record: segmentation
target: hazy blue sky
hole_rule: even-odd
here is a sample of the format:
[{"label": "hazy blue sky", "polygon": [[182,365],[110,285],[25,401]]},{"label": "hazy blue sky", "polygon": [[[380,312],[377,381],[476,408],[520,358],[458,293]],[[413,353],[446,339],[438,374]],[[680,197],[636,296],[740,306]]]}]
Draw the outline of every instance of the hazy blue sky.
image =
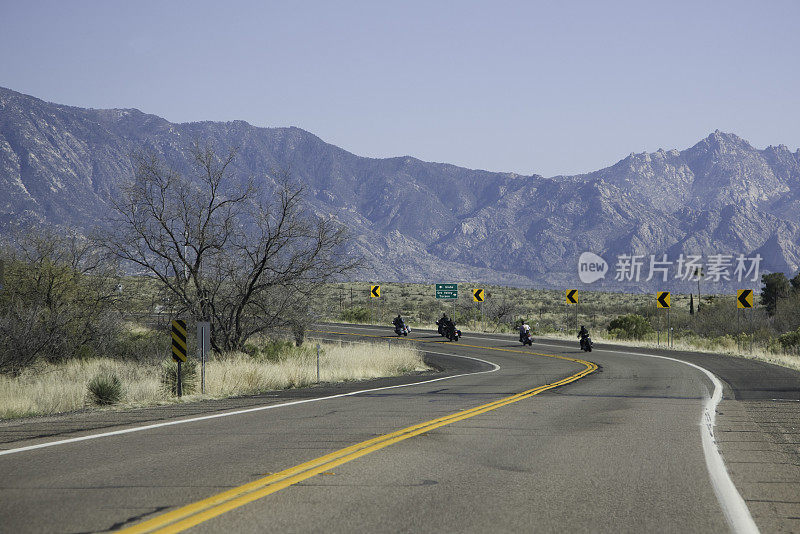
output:
[{"label": "hazy blue sky", "polygon": [[359,155],[378,156],[408,155],[470,167],[549,175],[590,171],[613,163],[629,153],[690,146],[717,128],[738,134],[758,147],[783,143],[794,149],[800,145],[800,1],[543,2],[268,2],[18,1],[0,0],[0,85],[51,101],[85,107],[134,107],[177,122],[242,119],[259,126],[298,126]]}]

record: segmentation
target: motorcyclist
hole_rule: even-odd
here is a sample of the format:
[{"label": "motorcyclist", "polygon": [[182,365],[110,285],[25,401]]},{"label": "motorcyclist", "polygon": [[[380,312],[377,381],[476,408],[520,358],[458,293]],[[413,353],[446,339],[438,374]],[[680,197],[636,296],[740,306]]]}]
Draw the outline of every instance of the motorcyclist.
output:
[{"label": "motorcyclist", "polygon": [[453,320],[448,318],[447,319],[445,315],[446,321],[444,324],[445,326],[445,335],[448,336],[456,331],[456,326]]},{"label": "motorcyclist", "polygon": [[447,326],[449,322],[449,318],[445,312],[442,316],[436,323],[440,334],[444,335],[445,329]]},{"label": "motorcyclist", "polygon": [[588,331],[583,324],[582,326],[581,324],[580,330],[577,337],[580,339],[584,339],[582,338],[589,335]]},{"label": "motorcyclist", "polygon": [[406,325],[400,313],[398,316],[394,318],[392,322],[394,326],[395,333],[399,335],[404,334],[406,329]]},{"label": "motorcyclist", "polygon": [[523,321],[519,328],[519,331],[520,341],[526,340],[531,330],[530,327],[526,321]]},{"label": "motorcyclist", "polygon": [[586,329],[584,325],[581,325],[580,332],[579,330],[578,336],[580,343],[581,348],[583,348],[585,341],[589,337],[589,333],[587,329]]}]

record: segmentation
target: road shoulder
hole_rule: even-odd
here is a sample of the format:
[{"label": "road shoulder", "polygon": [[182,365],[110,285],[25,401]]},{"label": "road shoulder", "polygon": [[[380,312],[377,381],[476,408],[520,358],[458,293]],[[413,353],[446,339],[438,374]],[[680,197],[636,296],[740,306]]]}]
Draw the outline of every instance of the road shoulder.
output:
[{"label": "road shoulder", "polygon": [[424,353],[425,361],[434,371],[399,376],[337,383],[325,383],[309,387],[270,391],[256,395],[219,399],[206,399],[166,405],[138,408],[127,408],[89,409],[61,414],[13,419],[0,422],[0,450],[33,444],[53,438],[68,439],[99,431],[111,431],[147,423],[159,423],[198,416],[202,416],[282,403],[345,394],[368,389],[410,384],[460,374],[484,371],[492,367],[476,360],[441,354]]}]

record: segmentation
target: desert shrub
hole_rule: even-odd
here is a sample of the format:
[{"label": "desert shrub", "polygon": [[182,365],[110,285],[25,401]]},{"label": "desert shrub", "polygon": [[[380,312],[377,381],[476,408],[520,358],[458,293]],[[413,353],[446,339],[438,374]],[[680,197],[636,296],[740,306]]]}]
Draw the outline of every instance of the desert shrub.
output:
[{"label": "desert shrub", "polygon": [[369,322],[370,318],[370,310],[364,307],[354,307],[343,310],[340,315],[341,320],[348,322],[355,323],[365,323]]},{"label": "desert shrub", "polygon": [[778,341],[784,350],[790,350],[800,348],[800,327],[797,331],[789,332],[783,334],[778,337]]},{"label": "desert shrub", "polygon": [[303,351],[290,341],[285,339],[268,339],[264,340],[261,339],[249,342],[245,346],[245,352],[255,360],[262,362],[278,362],[283,361],[295,355],[301,354]]},{"label": "desert shrub", "polygon": [[642,339],[648,334],[652,333],[653,329],[650,323],[646,318],[636,314],[629,314],[620,316],[610,322],[607,328],[609,334],[613,337],[628,339]]},{"label": "desert shrub", "polygon": [[87,385],[88,395],[91,402],[96,405],[110,405],[118,403],[122,396],[122,385],[120,380],[115,373],[104,370],[92,378]]},{"label": "desert shrub", "polygon": [[115,339],[115,322],[111,314],[118,297],[117,286],[118,276],[113,263],[108,263],[88,241],[74,233],[41,227],[15,231],[12,236],[10,245],[0,252],[5,262],[5,288],[0,294],[0,372],[15,375],[38,360],[54,362],[105,354],[110,351]]},{"label": "desert shrub", "polygon": [[170,352],[171,337],[161,329],[153,329],[130,323],[120,325],[116,343],[113,349],[113,354],[107,355],[127,361],[134,361],[139,363],[160,361],[166,353]]},{"label": "desert shrub", "polygon": [[[162,363],[161,383],[165,390],[173,396],[177,395],[177,388],[178,366],[176,361],[168,360]],[[189,394],[195,391],[197,375],[197,366],[195,360],[188,360],[181,364],[181,371],[182,393]]]}]

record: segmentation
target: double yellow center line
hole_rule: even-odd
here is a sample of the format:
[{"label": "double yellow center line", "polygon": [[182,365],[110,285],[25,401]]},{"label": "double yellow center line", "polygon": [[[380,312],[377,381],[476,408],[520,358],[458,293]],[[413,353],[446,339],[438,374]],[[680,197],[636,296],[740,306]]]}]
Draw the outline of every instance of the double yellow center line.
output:
[{"label": "double yellow center line", "polygon": [[[127,533],[148,533],[153,532],[166,533],[179,532],[201,523],[355,459],[388,446],[446,425],[476,416],[531,397],[543,392],[575,381],[597,370],[597,365],[588,361],[554,355],[460,344],[464,346],[499,351],[536,355],[567,360],[584,365],[584,369],[559,381],[544,385],[482,405],[412,426],[353,445],[290,468],[174,510],[123,530]],[[342,332],[324,332],[328,334],[355,335]]]}]

